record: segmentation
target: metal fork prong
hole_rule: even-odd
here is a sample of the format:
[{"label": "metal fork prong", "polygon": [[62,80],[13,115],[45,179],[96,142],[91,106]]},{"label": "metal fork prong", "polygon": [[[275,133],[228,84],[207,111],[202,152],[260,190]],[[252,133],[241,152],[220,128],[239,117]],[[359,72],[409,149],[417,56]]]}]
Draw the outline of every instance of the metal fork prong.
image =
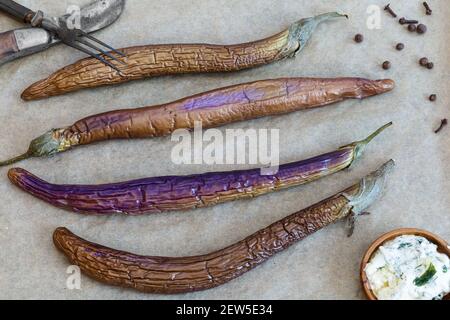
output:
[{"label": "metal fork prong", "polygon": [[122,64],[126,65],[126,63],[118,59],[108,52],[105,51],[93,44],[83,39],[77,39],[76,41],[92,49],[96,50],[114,60]]},{"label": "metal fork prong", "polygon": [[91,40],[96,42],[101,45],[122,56],[125,57],[127,56],[122,52],[112,47],[96,38],[89,34],[81,30],[80,29],[81,34]]},{"label": "metal fork prong", "polygon": [[89,55],[97,59],[103,63],[107,65],[115,70],[121,74],[121,71],[115,66],[108,61],[103,58],[97,54],[96,54],[85,48],[81,46],[74,43],[65,43],[68,45]]}]

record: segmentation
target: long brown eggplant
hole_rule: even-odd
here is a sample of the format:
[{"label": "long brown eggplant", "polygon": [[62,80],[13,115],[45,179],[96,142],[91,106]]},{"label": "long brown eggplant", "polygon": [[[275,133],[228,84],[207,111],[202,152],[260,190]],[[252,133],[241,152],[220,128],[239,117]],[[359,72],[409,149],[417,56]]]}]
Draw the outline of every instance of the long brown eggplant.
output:
[{"label": "long brown eggplant", "polygon": [[115,84],[151,77],[190,73],[227,72],[236,71],[256,67],[294,56],[303,49],[317,26],[323,21],[336,17],[346,17],[346,15],[335,13],[326,13],[319,16],[303,19],[295,23],[283,32],[262,40],[238,45],[184,44],[170,44],[141,46],[119,49],[127,55],[124,59],[125,65],[119,64],[105,56],[104,57],[122,71],[120,73],[93,58],[86,58],[57,71],[48,77],[32,85],[23,92],[22,96],[23,100],[34,100],[62,94],[82,89]]},{"label": "long brown eggplant", "polygon": [[196,122],[200,122],[205,129],[240,121],[255,119],[260,117],[276,115],[323,106],[348,99],[362,99],[391,91],[394,87],[394,80],[371,80],[359,78],[286,78],[282,79],[260,81],[227,87],[196,95],[163,105],[134,109],[118,110],[91,116],[81,120],[66,128],[54,129],[33,140],[27,152],[22,155],[0,163],[0,166],[9,165],[15,162],[32,157],[50,156],[70,149],[79,145],[85,145],[100,141],[116,139],[127,139],[156,137],[168,135],[179,129],[193,129]]},{"label": "long brown eggplant", "polygon": [[277,253],[282,251],[299,241],[327,226],[337,221],[348,217],[350,222],[350,231],[352,231],[356,217],[364,212],[381,194],[383,187],[386,173],[395,165],[392,159],[378,170],[364,178],[357,184],[321,202],[287,217],[257,232],[243,240],[226,248],[209,254],[190,257],[158,257],[138,255],[105,247],[85,240],[77,236],[65,228],[58,228],[53,235],[55,246],[64,253],[72,264],[79,266],[82,271],[89,276],[101,282],[111,285],[126,287],[149,293],[174,294],[190,292],[208,289],[219,286],[242,275],[266,261]]}]

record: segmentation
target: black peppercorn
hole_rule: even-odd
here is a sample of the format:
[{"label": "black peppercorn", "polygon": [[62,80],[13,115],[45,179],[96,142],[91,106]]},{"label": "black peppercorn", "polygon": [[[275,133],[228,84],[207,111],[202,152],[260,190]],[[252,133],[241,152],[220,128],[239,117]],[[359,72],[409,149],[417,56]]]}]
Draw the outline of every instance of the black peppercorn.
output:
[{"label": "black peppercorn", "polygon": [[432,62],[428,62],[426,66],[428,69],[433,69],[434,67],[434,63]]},{"label": "black peppercorn", "polygon": [[399,43],[396,45],[396,49],[400,51],[404,49],[405,45],[403,43]]},{"label": "black peppercorn", "polygon": [[427,27],[423,24],[419,24],[417,27],[417,31],[419,34],[423,34],[427,31]]},{"label": "black peppercorn", "polygon": [[429,98],[430,101],[433,102],[437,100],[437,95],[435,94],[431,94]]},{"label": "black peppercorn", "polygon": [[386,61],[382,64],[382,68],[386,70],[390,69],[391,67],[391,63],[388,61]]},{"label": "black peppercorn", "polygon": [[362,34],[357,34],[356,36],[355,34],[354,41],[358,43],[359,43],[363,42],[364,38]]},{"label": "black peppercorn", "polygon": [[424,57],[420,59],[419,62],[421,66],[427,66],[428,62],[429,62],[428,58]]},{"label": "black peppercorn", "polygon": [[417,26],[414,24],[409,24],[408,26],[408,30],[411,32],[415,32],[417,30]]}]

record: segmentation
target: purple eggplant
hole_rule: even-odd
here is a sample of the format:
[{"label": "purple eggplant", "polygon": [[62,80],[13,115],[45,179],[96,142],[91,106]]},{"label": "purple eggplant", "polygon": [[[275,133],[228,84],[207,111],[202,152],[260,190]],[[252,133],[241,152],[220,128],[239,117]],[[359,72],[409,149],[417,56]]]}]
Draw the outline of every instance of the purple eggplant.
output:
[{"label": "purple eggplant", "polygon": [[251,198],[279,190],[304,184],[335,173],[351,166],[362,154],[367,144],[392,123],[388,123],[366,139],[342,147],[335,151],[309,159],[281,165],[277,173],[270,175],[263,175],[260,169],[208,173],[188,176],[174,176],[156,177],[118,183],[98,185],[58,185],[49,183],[20,168],[13,168],[7,173],[11,182],[23,190],[52,205],[76,212],[92,214],[107,214],[120,213],[134,215],[191,209],[215,205],[221,203],[246,198]]}]

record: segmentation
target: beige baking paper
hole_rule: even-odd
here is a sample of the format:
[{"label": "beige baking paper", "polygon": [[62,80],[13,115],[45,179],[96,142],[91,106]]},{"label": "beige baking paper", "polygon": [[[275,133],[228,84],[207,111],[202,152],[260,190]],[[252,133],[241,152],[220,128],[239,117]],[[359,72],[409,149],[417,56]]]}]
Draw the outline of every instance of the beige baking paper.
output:
[{"label": "beige baking paper", "polygon": [[[349,20],[332,20],[320,26],[303,52],[296,58],[240,73],[178,76],[150,79],[118,86],[85,91],[36,102],[22,102],[19,96],[24,88],[59,68],[82,58],[82,54],[63,45],[0,67],[0,160],[25,152],[30,140],[50,129],[68,125],[85,116],[109,110],[158,104],[219,87],[267,78],[309,76],[323,77],[356,76],[371,78],[393,78],[398,85],[393,92],[363,101],[348,101],[330,107],[231,125],[221,129],[280,128],[280,162],[294,161],[333,150],[342,145],[364,137],[383,124],[393,120],[395,125],[370,144],[364,157],[351,169],[305,186],[250,200],[231,203],[201,210],[136,217],[114,216],[107,217],[78,215],[51,207],[16,188],[7,179],[7,168],[0,168],[0,298],[95,299],[363,299],[359,276],[359,262],[370,243],[383,233],[399,227],[417,227],[427,229],[450,241],[450,162],[450,127],[436,135],[432,132],[444,117],[449,117],[450,23],[450,8],[447,0],[428,1],[434,10],[432,16],[425,16],[422,1],[403,1],[392,4],[400,17],[417,18],[428,26],[428,32],[421,36],[409,32],[394,19],[381,10],[381,29],[368,30],[367,23],[375,4],[383,8],[387,1],[375,0],[354,1],[260,0],[166,0],[128,0],[125,12],[115,24],[94,35],[116,47],[155,43],[200,42],[230,44],[255,40],[277,33],[301,18],[336,10],[351,15]],[[353,238],[347,239],[343,222],[329,227],[290,248],[256,269],[225,285],[208,291],[169,297],[139,293],[131,290],[107,286],[82,276],[80,290],[71,290],[66,287],[68,261],[52,244],[52,232],[61,225],[90,240],[115,248],[148,255],[179,256],[203,254],[225,247],[286,216],[318,201],[352,184],[390,158],[397,160],[397,168],[390,178],[386,195],[369,209],[373,215],[359,219]],[[175,165],[171,160],[172,143],[170,137],[137,141],[115,141],[84,147],[48,159],[33,159],[17,164],[51,182],[93,184],[113,182],[160,175],[178,175],[253,167],[222,165],[211,166]],[[56,15],[63,13],[67,4],[82,4],[88,1],[21,0],[23,4]],[[0,30],[5,31],[22,25],[1,14]],[[431,71],[417,65],[422,56],[428,56],[436,65]],[[358,45],[352,40],[356,33],[364,33],[365,41]],[[380,66],[385,59],[391,61],[393,67],[386,72]],[[428,102],[430,93],[438,94],[437,103]],[[394,47],[400,41],[406,45],[400,53]]]}]

